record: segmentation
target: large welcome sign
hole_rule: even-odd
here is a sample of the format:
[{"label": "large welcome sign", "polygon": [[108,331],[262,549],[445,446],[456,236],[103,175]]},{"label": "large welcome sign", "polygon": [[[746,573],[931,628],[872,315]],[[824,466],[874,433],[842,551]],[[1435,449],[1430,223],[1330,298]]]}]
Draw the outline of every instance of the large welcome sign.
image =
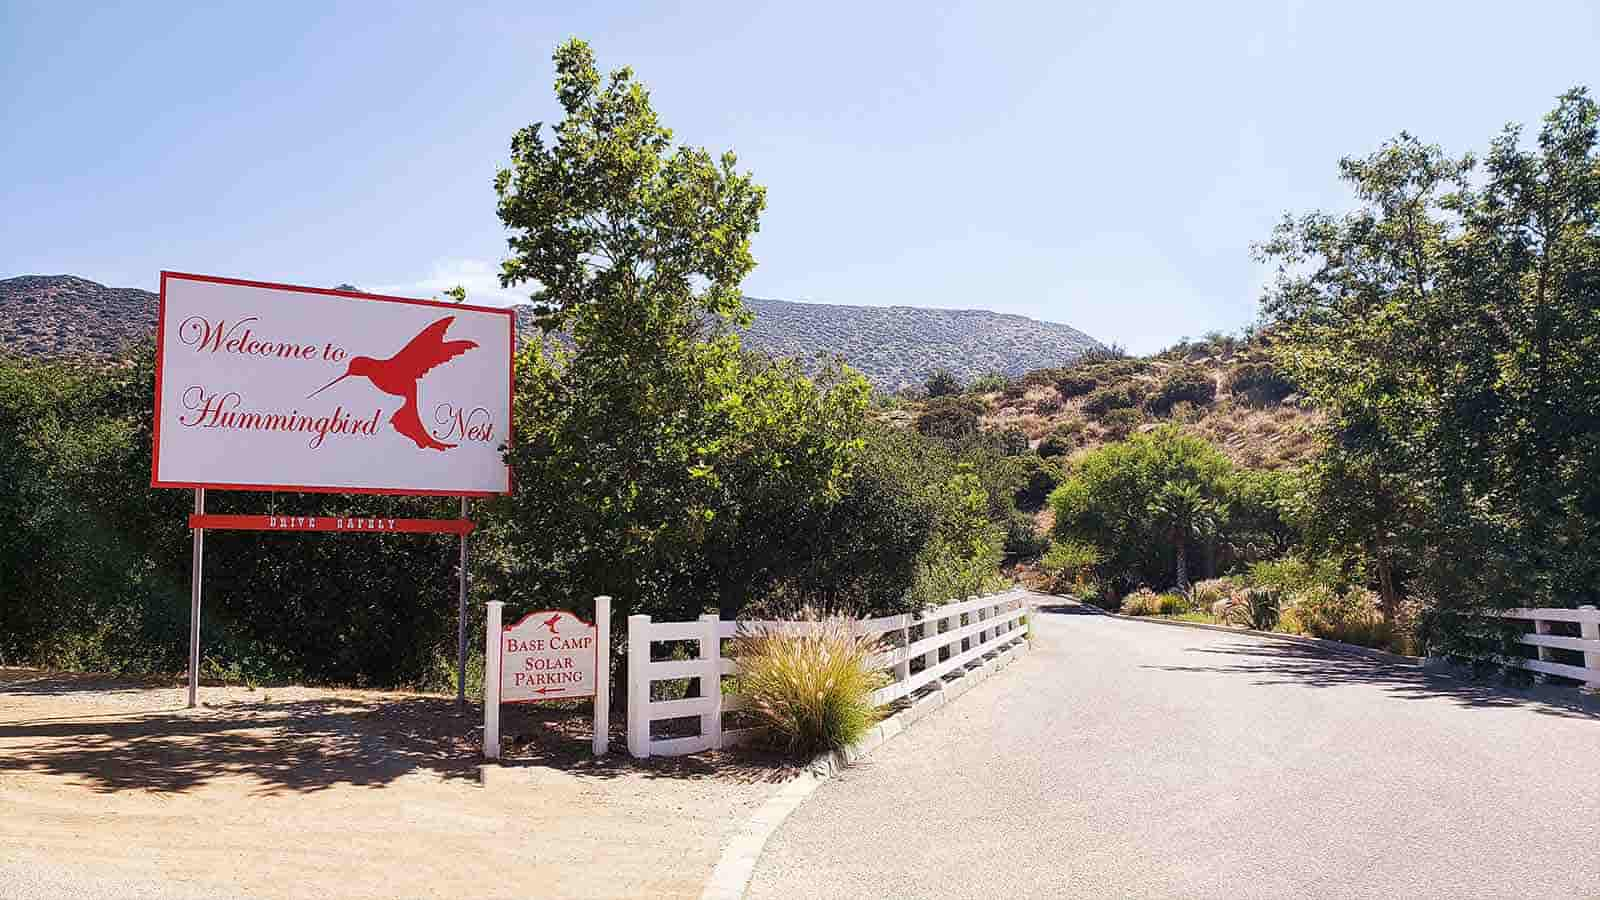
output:
[{"label": "large welcome sign", "polygon": [[152,486],[475,496],[510,492],[512,482],[500,449],[509,439],[514,316],[511,310],[165,272],[161,281]]}]

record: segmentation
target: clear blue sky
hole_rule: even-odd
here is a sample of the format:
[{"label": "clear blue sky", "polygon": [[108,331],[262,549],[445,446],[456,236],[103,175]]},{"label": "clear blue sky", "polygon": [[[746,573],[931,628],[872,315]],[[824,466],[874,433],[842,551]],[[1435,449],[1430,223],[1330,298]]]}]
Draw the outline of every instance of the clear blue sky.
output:
[{"label": "clear blue sky", "polygon": [[1262,274],[1248,253],[1283,211],[1347,206],[1334,164],[1406,128],[1455,152],[1480,149],[1507,120],[1535,124],[1561,90],[1600,77],[1600,21],[1594,3],[976,3],[935,11],[926,3],[558,4],[518,2],[457,12],[452,5],[241,3],[185,12],[178,4],[140,3],[94,12],[85,3],[0,3],[0,275],[74,273],[116,286],[155,287],[160,268],[424,294],[462,280],[480,302],[499,296],[492,275],[504,248],[490,181],[514,128],[555,115],[549,54],[569,34],[591,40],[603,66],[633,65],[681,142],[734,151],[770,192],[748,294],[827,302],[988,308],[1064,322],[1140,351],[1252,320]]}]

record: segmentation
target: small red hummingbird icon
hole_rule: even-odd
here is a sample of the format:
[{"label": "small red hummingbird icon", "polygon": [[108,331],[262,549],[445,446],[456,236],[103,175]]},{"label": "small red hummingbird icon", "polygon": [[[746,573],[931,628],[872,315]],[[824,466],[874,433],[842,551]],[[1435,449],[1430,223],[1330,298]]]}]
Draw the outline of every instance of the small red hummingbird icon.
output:
[{"label": "small red hummingbird icon", "polygon": [[556,627],[560,619],[560,615],[559,613],[543,621],[542,624],[550,630],[553,635],[558,634],[557,628]]},{"label": "small red hummingbird icon", "polygon": [[458,445],[438,442],[425,431],[418,410],[418,382],[433,368],[478,346],[476,342],[469,340],[444,341],[444,334],[454,320],[454,316],[448,316],[428,326],[391,357],[380,360],[358,355],[351,360],[345,373],[308,396],[313,397],[347,377],[364,376],[381,392],[404,398],[405,402],[389,421],[395,431],[412,440],[419,449],[447,450]]}]

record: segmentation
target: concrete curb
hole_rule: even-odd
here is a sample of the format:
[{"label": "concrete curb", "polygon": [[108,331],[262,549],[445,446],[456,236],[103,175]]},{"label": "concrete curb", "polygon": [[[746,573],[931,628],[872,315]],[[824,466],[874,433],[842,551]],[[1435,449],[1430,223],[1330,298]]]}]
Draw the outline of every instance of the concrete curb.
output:
[{"label": "concrete curb", "polygon": [[939,687],[878,724],[858,743],[846,748],[817,755],[805,767],[801,776],[784,785],[762,805],[725,847],[701,895],[702,900],[738,900],[743,897],[765,845],[787,817],[796,809],[823,783],[841,770],[861,760],[887,741],[902,733],[912,724],[964,693],[1009,665],[1030,649],[1030,640],[1024,638],[964,668],[961,676],[953,681],[941,681]]},{"label": "concrete curb", "polygon": [[1349,655],[1359,656],[1394,665],[1413,667],[1423,667],[1426,658],[1408,656],[1327,639],[1196,622],[1188,622],[1157,617],[1129,616],[1107,611],[1093,605],[1064,596],[1054,595],[1058,599],[1070,602],[1096,614],[1126,621],[1143,622],[1240,635],[1248,635],[1324,649]]}]

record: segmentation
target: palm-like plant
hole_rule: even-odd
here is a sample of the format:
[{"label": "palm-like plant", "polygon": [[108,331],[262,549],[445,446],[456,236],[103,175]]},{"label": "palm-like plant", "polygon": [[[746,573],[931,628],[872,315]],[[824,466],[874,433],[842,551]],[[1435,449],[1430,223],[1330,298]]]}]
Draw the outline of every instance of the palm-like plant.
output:
[{"label": "palm-like plant", "polygon": [[1214,533],[1226,514],[1226,504],[1221,504],[1206,496],[1195,483],[1166,482],[1149,503],[1147,510],[1159,530],[1165,532],[1175,547],[1176,562],[1175,585],[1180,592],[1187,593],[1189,589],[1187,565],[1187,545],[1190,539],[1199,539]]}]

